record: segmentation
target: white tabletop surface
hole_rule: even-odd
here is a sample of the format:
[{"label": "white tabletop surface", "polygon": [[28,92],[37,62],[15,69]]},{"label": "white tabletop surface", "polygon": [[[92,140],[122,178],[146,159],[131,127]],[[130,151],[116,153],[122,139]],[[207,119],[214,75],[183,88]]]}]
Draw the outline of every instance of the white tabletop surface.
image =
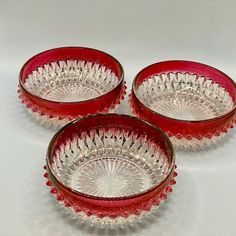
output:
[{"label": "white tabletop surface", "polygon": [[[220,69],[235,79],[236,75],[236,1],[206,0],[198,0],[174,1],[168,0],[158,1],[142,0],[59,1],[6,1],[0,0],[0,115],[1,148],[0,165],[0,235],[7,236],[32,236],[97,235],[92,231],[86,228],[80,228],[73,224],[63,213],[49,194],[42,177],[46,151],[48,143],[54,133],[35,124],[27,114],[17,97],[18,73],[22,65],[28,58],[41,51],[51,48],[70,45],[91,47],[106,51],[116,57],[122,64],[126,73],[125,78],[127,82],[129,91],[132,80],[137,72],[146,66],[155,62],[171,59],[182,59],[198,61],[209,64]],[[127,232],[131,235],[194,236],[236,235],[236,130],[232,130],[222,144],[210,150],[193,153],[177,152],[178,178],[173,192],[165,204],[161,207],[156,219],[134,231]],[[118,111],[129,113],[126,100]]]}]

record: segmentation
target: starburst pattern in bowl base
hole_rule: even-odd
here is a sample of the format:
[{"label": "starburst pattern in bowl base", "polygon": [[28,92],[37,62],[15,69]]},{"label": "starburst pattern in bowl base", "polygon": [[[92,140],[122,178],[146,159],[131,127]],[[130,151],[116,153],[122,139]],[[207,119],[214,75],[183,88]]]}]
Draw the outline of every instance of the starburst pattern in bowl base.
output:
[{"label": "starburst pattern in bowl base", "polygon": [[84,193],[95,196],[112,197],[117,197],[135,194],[139,192],[147,189],[150,185],[150,179],[146,172],[142,169],[134,162],[117,157],[116,153],[116,157],[108,156],[96,158],[81,165],[74,174],[72,178],[71,183],[72,188]]}]

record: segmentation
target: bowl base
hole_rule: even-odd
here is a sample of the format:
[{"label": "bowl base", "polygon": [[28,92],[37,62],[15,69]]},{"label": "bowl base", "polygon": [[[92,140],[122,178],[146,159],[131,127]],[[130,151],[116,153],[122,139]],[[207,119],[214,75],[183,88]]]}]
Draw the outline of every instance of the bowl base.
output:
[{"label": "bowl base", "polygon": [[162,98],[157,102],[150,105],[150,109],[157,111],[162,114],[169,117],[177,119],[186,120],[191,120],[208,119],[216,116],[217,114],[216,110],[212,104],[208,101],[202,101],[200,97],[195,97],[195,100],[192,100],[191,97],[187,97],[183,98],[180,96],[176,96],[173,98]]},{"label": "bowl base", "polygon": [[[151,185],[151,180],[150,176],[144,168],[129,160],[123,158],[117,157],[105,157],[97,157],[84,163],[77,168],[74,172],[71,177],[71,188],[75,189],[86,194],[98,196],[113,197],[117,197],[135,194],[148,189]],[[71,169],[75,169],[72,166]]]},{"label": "bowl base", "polygon": [[103,93],[96,88],[91,86],[80,84],[67,84],[62,86],[59,87],[59,86],[52,88],[44,94],[42,96],[43,98],[54,101],[61,102],[76,102],[85,101],[99,96]]}]

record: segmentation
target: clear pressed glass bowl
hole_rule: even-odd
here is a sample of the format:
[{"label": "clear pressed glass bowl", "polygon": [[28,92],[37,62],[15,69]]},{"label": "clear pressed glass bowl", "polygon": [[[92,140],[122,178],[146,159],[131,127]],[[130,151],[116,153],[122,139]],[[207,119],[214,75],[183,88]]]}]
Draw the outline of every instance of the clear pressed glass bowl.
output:
[{"label": "clear pressed glass bowl", "polygon": [[161,202],[167,198],[167,194],[172,191],[172,187],[175,183],[174,177],[176,176],[174,155],[172,145],[167,137],[161,130],[150,124],[132,116],[115,114],[98,114],[73,121],[58,131],[49,144],[46,162],[46,171],[47,185],[51,187],[51,192],[56,198],[60,202],[70,209],[76,216],[87,223],[96,225],[99,227],[122,226],[135,224],[151,211],[155,210]]},{"label": "clear pressed glass bowl", "polygon": [[203,148],[215,142],[224,136],[228,129],[233,127],[235,122],[236,102],[236,89],[235,82],[222,72],[210,66],[195,62],[187,61],[166,61],[151,65],[142,70],[135,78],[129,100],[133,113],[142,118],[156,125],[164,130],[170,138],[175,147],[182,149],[194,149]]},{"label": "clear pressed glass bowl", "polygon": [[21,69],[19,79],[19,96],[21,100],[26,106],[29,111],[37,121],[46,126],[56,129],[64,125],[74,118],[85,116],[91,114],[112,112],[124,97],[126,88],[124,80],[124,73],[121,64],[113,57],[101,51],[94,49],[79,47],[65,47],[63,48],[57,48],[42,52],[28,60]]}]

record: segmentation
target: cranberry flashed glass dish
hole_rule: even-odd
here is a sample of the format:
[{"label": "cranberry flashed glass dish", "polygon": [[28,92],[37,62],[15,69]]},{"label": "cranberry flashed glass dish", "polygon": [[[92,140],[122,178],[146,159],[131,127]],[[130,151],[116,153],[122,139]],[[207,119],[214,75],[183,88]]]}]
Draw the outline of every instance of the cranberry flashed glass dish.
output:
[{"label": "cranberry flashed glass dish", "polygon": [[79,47],[64,47],[48,50],[38,54],[27,61],[21,69],[19,77],[19,96],[21,100],[25,105],[34,118],[42,124],[53,129],[58,129],[74,118],[81,117],[91,114],[113,112],[125,95],[126,86],[125,85],[123,69],[121,65],[115,58],[104,52],[95,49]]},{"label": "cranberry flashed glass dish", "polygon": [[172,145],[167,136],[158,128],[138,118],[126,115],[114,114],[98,114],[75,120],[71,122],[57,132],[49,144],[46,161],[46,172],[44,176],[47,178],[47,183],[56,199],[66,207],[75,216],[81,221],[100,227],[104,227],[133,225],[141,220],[146,215],[153,211],[167,198],[167,194],[172,191],[172,187],[175,183],[175,160]]},{"label": "cranberry flashed glass dish", "polygon": [[177,61],[166,61],[154,64],[147,67],[138,73],[133,82],[132,92],[129,97],[130,105],[133,113],[138,116],[161,128],[170,138],[175,147],[181,149],[194,150],[206,147],[216,142],[223,137],[228,130],[235,124],[236,104],[236,86],[234,81],[228,76],[222,72],[210,66],[196,62],[175,60]]}]

